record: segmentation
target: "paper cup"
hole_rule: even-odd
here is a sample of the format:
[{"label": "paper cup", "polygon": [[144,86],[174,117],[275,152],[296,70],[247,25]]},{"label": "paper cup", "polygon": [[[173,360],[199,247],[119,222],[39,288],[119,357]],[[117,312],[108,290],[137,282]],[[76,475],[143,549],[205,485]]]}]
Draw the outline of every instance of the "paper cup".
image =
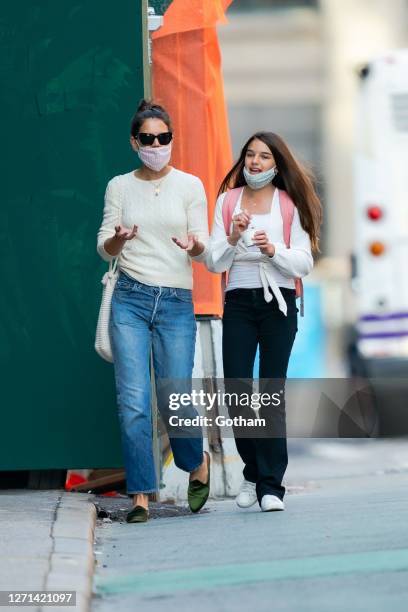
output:
[{"label": "paper cup", "polygon": [[254,245],[254,241],[253,240],[256,229],[252,228],[248,228],[245,232],[242,233],[242,238],[246,246],[249,247]]}]

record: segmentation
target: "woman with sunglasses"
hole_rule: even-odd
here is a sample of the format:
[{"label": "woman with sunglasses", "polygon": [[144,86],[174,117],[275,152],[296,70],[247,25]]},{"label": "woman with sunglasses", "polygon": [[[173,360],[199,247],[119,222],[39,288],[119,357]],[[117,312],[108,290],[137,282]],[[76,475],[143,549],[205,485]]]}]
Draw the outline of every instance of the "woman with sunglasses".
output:
[{"label": "woman with sunglasses", "polygon": [[[162,106],[142,100],[131,122],[130,145],[142,162],[139,169],[117,176],[110,180],[106,189],[103,221],[98,234],[98,252],[106,262],[118,257],[119,275],[112,298],[110,330],[128,494],[133,496],[133,507],[127,517],[127,522],[145,522],[148,517],[148,494],[158,490],[152,444],[150,358],[152,353],[158,407],[165,424],[169,422],[169,383],[180,391],[188,391],[192,375],[196,329],[192,298],[192,260],[203,261],[208,234],[205,190],[200,180],[169,165],[173,138],[170,118]],[[197,513],[207,500],[209,491],[209,454],[203,452],[202,429],[190,427],[187,431],[180,427],[173,433],[168,429],[175,465],[190,474],[188,499],[191,510]],[[198,415],[190,404],[177,416],[191,418]]]},{"label": "woman with sunglasses", "polygon": [[[238,160],[221,183],[207,258],[207,266],[214,272],[228,272],[223,319],[223,362],[226,390],[232,392],[251,393],[253,372],[256,353],[259,346],[260,365],[259,369],[260,391],[273,400],[261,405],[258,415],[267,425],[262,428],[247,429],[243,426],[234,428],[237,449],[244,463],[244,480],[236,500],[239,507],[249,507],[258,501],[262,511],[283,510],[285,489],[282,480],[288,463],[287,450],[284,397],[283,393],[288,364],[297,329],[296,286],[300,286],[299,279],[307,275],[313,267],[312,251],[318,251],[319,231],[321,220],[321,206],[310,176],[295,159],[285,142],[278,135],[268,132],[257,132],[245,143]],[[230,416],[241,415],[254,419],[254,410],[229,405]],[[290,233],[290,249],[288,242],[288,229]]]}]

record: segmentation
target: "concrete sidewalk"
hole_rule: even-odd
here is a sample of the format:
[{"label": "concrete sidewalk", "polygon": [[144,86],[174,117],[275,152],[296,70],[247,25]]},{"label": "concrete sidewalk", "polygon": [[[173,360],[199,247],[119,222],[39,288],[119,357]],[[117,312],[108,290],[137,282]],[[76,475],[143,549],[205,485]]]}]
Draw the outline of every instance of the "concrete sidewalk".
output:
[{"label": "concrete sidewalk", "polygon": [[[245,511],[238,509],[233,500],[210,501],[199,515],[192,515],[186,505],[152,504],[152,520],[143,525],[127,525],[124,519],[131,502],[130,498],[111,498],[59,491],[0,490],[0,590],[74,590],[77,594],[76,611],[88,612],[132,611],[136,608],[147,612],[178,611],[194,607],[194,611],[235,612],[242,610],[300,612],[383,612],[390,607],[395,612],[405,612],[408,608],[408,532],[406,519],[408,504],[408,441],[363,441],[352,443],[327,441],[292,442],[287,482],[286,512],[261,513],[257,505]],[[96,517],[95,503],[115,519]]]},{"label": "concrete sidewalk", "polygon": [[[68,607],[79,612],[85,612],[89,609],[94,568],[93,544],[96,515],[95,507],[92,502],[93,496],[87,494],[69,493],[61,491],[0,490],[0,590],[29,591],[76,590],[76,608]],[[54,606],[44,606],[45,610],[52,611]],[[1,609],[16,610],[15,606]]]}]

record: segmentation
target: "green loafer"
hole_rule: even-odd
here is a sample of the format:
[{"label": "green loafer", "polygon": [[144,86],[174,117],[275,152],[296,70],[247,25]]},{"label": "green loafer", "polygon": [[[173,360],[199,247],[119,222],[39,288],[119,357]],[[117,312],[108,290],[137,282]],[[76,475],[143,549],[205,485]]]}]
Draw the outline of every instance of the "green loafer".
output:
[{"label": "green loafer", "polygon": [[132,509],[127,515],[126,518],[126,522],[131,523],[139,523],[146,522],[148,519],[148,510],[141,506],[136,505]]},{"label": "green loafer", "polygon": [[208,476],[207,483],[203,483],[196,479],[189,482],[188,491],[188,502],[190,509],[193,513],[198,512],[205,504],[209,496],[210,486],[210,456],[206,450],[204,452],[207,458]]}]

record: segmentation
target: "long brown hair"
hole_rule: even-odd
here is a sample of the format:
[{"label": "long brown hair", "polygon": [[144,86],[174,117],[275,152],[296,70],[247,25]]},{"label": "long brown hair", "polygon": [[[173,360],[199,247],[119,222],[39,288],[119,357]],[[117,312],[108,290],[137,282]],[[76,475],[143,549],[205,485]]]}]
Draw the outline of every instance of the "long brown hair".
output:
[{"label": "long brown hair", "polygon": [[285,190],[294,203],[298,210],[301,224],[304,230],[309,234],[313,252],[319,252],[319,238],[322,219],[322,207],[314,186],[314,178],[311,172],[300,164],[295,158],[286,144],[280,136],[271,132],[258,132],[249,138],[243,147],[239,158],[223,180],[219,189],[218,195],[230,189],[247,185],[243,173],[247,150],[250,144],[255,138],[267,145],[274,157],[278,172],[272,181],[273,186]]}]

